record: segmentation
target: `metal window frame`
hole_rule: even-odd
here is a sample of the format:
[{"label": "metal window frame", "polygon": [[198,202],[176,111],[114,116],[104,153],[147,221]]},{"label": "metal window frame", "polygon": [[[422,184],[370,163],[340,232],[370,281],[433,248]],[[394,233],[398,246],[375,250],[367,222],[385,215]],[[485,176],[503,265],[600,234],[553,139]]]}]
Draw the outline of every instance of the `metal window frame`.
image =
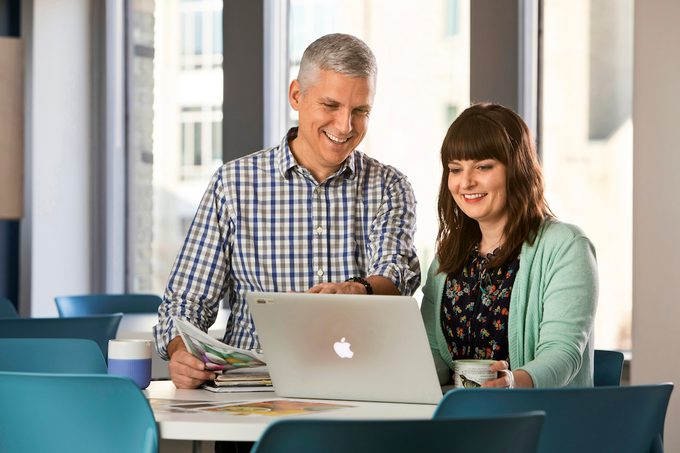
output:
[{"label": "metal window frame", "polygon": [[[94,127],[92,142],[92,177],[91,182],[93,203],[92,236],[92,277],[91,287],[93,292],[121,293],[127,291],[127,192],[127,136],[126,118],[127,98],[126,47],[127,43],[125,17],[126,0],[107,0],[102,3],[95,2],[93,6],[93,29],[105,30],[99,40],[92,45],[93,77],[93,110],[98,116],[93,119]],[[93,40],[99,35],[93,33]]]},{"label": "metal window frame", "polygon": [[263,46],[264,72],[264,87],[263,138],[264,146],[274,146],[279,143],[287,128],[288,104],[286,95],[288,91],[289,53],[288,49],[289,23],[289,2],[277,0],[264,0],[263,17],[264,39]]}]

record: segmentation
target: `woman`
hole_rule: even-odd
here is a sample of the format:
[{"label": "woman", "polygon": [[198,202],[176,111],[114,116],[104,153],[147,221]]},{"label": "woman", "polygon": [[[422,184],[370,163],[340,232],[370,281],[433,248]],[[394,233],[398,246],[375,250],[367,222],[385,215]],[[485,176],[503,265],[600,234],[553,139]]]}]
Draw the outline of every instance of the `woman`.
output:
[{"label": "woman", "polygon": [[441,153],[443,170],[438,206],[439,228],[436,257],[429,270],[421,309],[441,384],[450,382],[454,359],[493,359],[493,371],[509,369],[513,372],[485,383],[484,387],[541,387],[592,386],[593,341],[592,334],[597,295],[597,274],[594,247],[578,227],[559,222],[554,218],[544,198],[542,174],[528,127],[516,113],[499,105],[483,103],[470,106],[451,124],[443,143]]}]

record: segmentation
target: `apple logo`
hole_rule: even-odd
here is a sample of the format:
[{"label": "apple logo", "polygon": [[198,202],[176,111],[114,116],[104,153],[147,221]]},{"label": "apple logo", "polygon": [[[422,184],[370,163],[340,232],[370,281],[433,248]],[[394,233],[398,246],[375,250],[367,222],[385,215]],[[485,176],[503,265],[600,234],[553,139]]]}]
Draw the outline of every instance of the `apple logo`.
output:
[{"label": "apple logo", "polygon": [[346,341],[345,337],[342,337],[340,341],[334,343],[333,347],[336,354],[341,358],[353,358],[354,352],[350,350],[351,344]]}]

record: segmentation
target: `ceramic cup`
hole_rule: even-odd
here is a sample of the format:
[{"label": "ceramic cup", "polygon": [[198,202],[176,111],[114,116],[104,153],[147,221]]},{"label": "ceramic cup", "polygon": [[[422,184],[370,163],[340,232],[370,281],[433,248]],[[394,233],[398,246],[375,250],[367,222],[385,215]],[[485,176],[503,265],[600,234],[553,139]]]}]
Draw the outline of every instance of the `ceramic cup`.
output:
[{"label": "ceramic cup", "polygon": [[500,373],[510,373],[509,369],[497,373],[489,370],[489,366],[495,361],[491,360],[463,359],[454,361],[454,388],[473,388],[480,387],[485,382],[489,380],[498,378]]},{"label": "ceramic cup", "polygon": [[151,369],[152,345],[150,340],[128,339],[111,339],[108,344],[108,374],[127,377],[133,380],[141,390],[149,386],[151,375]]}]

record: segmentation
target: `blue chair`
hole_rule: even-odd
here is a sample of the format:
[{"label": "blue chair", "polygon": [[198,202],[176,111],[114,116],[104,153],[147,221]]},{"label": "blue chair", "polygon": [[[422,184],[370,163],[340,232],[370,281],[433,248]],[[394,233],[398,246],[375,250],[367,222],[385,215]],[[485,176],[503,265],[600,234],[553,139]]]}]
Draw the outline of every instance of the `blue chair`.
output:
[{"label": "blue chair", "polygon": [[580,452],[585,453],[616,452],[620,453],[663,452],[662,444],[665,416],[673,384],[666,383],[655,385],[610,387],[531,389],[455,389],[445,395],[435,413],[435,418],[447,418],[485,416],[540,410],[546,411],[546,417],[537,451],[544,453]]},{"label": "blue chair", "polygon": [[119,313],[157,313],[159,306],[163,300],[157,295],[145,294],[94,294],[92,295],[86,295],[64,296],[55,297],[56,306],[60,317],[72,317]]},{"label": "blue chair", "polygon": [[291,453],[295,452],[318,453],[341,453],[420,452],[457,452],[496,453],[503,452],[524,453],[535,452],[545,413],[538,411],[501,417],[447,420],[372,420],[284,419],[274,422],[267,428],[253,448],[251,453]]},{"label": "blue chair", "polygon": [[49,452],[148,453],[156,452],[158,448],[158,432],[151,408],[145,397],[132,381],[126,378],[108,375],[31,373],[0,372],[0,450],[11,452]]},{"label": "blue chair", "polygon": [[618,351],[602,350],[594,350],[594,386],[620,386],[624,358],[624,354]]},{"label": "blue chair", "polygon": [[18,314],[15,307],[12,302],[8,299],[4,297],[0,297],[0,318],[17,318]]},{"label": "blue chair", "polygon": [[107,366],[100,348],[94,341],[85,339],[38,338],[0,338],[0,371],[58,373],[72,373],[103,374],[107,373]]},{"label": "blue chair", "polygon": [[95,341],[101,349],[103,356],[107,359],[108,340],[116,337],[117,330],[123,315],[119,313],[107,315],[72,318],[30,318],[0,319],[0,338],[83,338]]}]

